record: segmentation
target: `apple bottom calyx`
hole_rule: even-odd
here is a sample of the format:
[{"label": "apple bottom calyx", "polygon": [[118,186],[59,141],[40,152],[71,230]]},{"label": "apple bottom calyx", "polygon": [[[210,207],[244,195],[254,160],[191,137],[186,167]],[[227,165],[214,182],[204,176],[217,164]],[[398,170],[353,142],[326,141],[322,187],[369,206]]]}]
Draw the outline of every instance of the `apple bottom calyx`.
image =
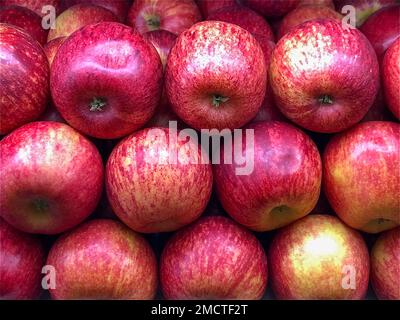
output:
[{"label": "apple bottom calyx", "polygon": [[214,94],[212,97],[212,104],[214,107],[218,107],[223,103],[228,101],[229,99],[229,97],[226,97],[219,94]]},{"label": "apple bottom calyx", "polygon": [[30,202],[30,204],[32,209],[36,212],[40,214],[47,213],[49,208],[49,205],[47,201],[41,198],[37,198]]},{"label": "apple bottom calyx", "polygon": [[103,111],[103,107],[107,105],[106,99],[98,97],[93,97],[92,101],[90,103],[90,111],[94,112],[97,111]]}]

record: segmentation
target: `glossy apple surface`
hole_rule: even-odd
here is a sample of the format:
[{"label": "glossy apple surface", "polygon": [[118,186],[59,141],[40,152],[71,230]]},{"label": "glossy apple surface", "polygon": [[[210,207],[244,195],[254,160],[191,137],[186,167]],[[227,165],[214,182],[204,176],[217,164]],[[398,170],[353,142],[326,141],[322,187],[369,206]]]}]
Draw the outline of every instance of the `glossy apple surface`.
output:
[{"label": "glossy apple surface", "polygon": [[377,233],[400,225],[400,177],[399,173],[400,163],[400,124],[392,122],[369,121],[360,124],[339,135],[333,137],[325,149],[323,156],[324,169],[324,190],[331,205],[335,212],[345,223],[354,228],[371,233]]},{"label": "glossy apple surface", "polygon": [[11,225],[24,232],[44,234],[54,234],[62,232],[82,222],[95,208],[100,198],[103,180],[103,166],[101,157],[94,145],[83,136],[67,125],[55,122],[33,122],[17,129],[0,141],[1,162],[0,171],[0,208],[1,216]]},{"label": "glossy apple surface", "polygon": [[387,231],[381,234],[371,250],[371,283],[378,298],[386,300],[400,300],[400,227]]},{"label": "glossy apple surface", "polygon": [[254,299],[260,299],[265,291],[267,280],[267,258],[261,245],[254,235],[227,218],[214,216],[204,218],[177,232],[168,242],[162,253],[160,264],[160,279],[163,296],[167,299]]},{"label": "glossy apple surface", "polygon": [[0,70],[0,135],[6,134],[22,125],[38,118],[45,108],[49,94],[49,68],[47,59],[45,54],[39,43],[21,29],[7,24],[0,24],[0,55],[1,59]]},{"label": "glossy apple surface", "polygon": [[194,0],[135,0],[128,13],[127,23],[138,30],[141,34],[150,31],[162,29],[178,35],[182,32],[201,20],[201,14]]},{"label": "glossy apple surface", "polygon": [[53,266],[57,273],[57,281],[55,289],[50,290],[51,298],[56,299],[152,299],[156,293],[157,285],[157,260],[151,247],[145,239],[118,221],[103,219],[96,219],[85,223],[73,230],[61,236],[55,243],[49,253],[47,264]]},{"label": "glossy apple surface", "polygon": [[310,215],[278,231],[269,248],[268,257],[270,276],[272,289],[277,299],[362,299],[366,294],[369,276],[369,258],[367,246],[359,233],[348,227],[335,217],[326,215]]},{"label": "glossy apple surface", "polygon": [[135,30],[118,23],[105,22],[97,24],[92,24],[80,29],[68,38],[59,49],[51,68],[51,90],[54,103],[61,115],[69,124],[85,134],[98,138],[107,139],[113,139],[121,137],[130,133],[144,125],[153,115],[159,101],[162,89],[162,65],[157,50]]},{"label": "glossy apple surface", "polygon": [[50,30],[48,36],[48,42],[59,37],[67,37],[73,33],[84,26],[91,24],[102,22],[117,22],[118,18],[110,11],[104,8],[99,6],[83,4],[79,4],[71,7],[66,10],[61,14],[57,18],[55,22],[55,28]]},{"label": "glossy apple surface", "polygon": [[379,68],[376,55],[371,45],[362,33],[356,29],[344,28],[341,23],[330,19],[324,19],[305,22],[284,36],[277,44],[272,55],[269,73],[270,81],[274,94],[275,102],[283,114],[292,121],[308,130],[325,133],[332,133],[344,130],[359,122],[365,115],[373,103],[379,88]]},{"label": "glossy apple surface", "polygon": [[48,59],[49,65],[51,66],[55,56],[58,50],[63,43],[67,38],[68,37],[58,37],[46,43],[43,48],[46,55]]},{"label": "glossy apple surface", "polygon": [[129,8],[131,0],[74,0],[63,0],[63,5],[65,9],[77,4],[87,4],[91,5],[100,6],[114,13],[118,18],[120,22],[124,22],[126,18]]},{"label": "glossy apple surface", "polygon": [[168,58],[165,75],[165,83],[168,97],[174,112],[186,123],[195,129],[210,128],[225,129],[223,128],[239,128],[251,120],[257,113],[260,108],[265,95],[267,80],[267,71],[262,50],[256,39],[247,31],[234,24],[217,21],[205,21],[197,24],[182,33],[178,38]]},{"label": "glossy apple surface", "polygon": [[[56,9],[56,14],[59,13],[60,9],[61,0],[0,0],[0,4],[5,6],[16,5],[28,8],[29,9],[37,14],[42,17],[48,14],[49,12],[43,8],[45,7],[43,6],[51,6]],[[44,12],[41,11],[43,10],[45,11]]]},{"label": "glossy apple surface", "polygon": [[173,231],[197,219],[204,210],[210,198],[212,185],[212,172],[211,165],[205,162],[199,146],[190,140],[189,142],[182,138],[178,139],[176,130],[164,128],[148,128],[130,135],[117,145],[108,159],[106,170],[106,182],[107,196],[114,211],[121,220],[135,231],[147,233]]},{"label": "glossy apple surface", "polygon": [[[320,193],[322,170],[321,160],[317,148],[311,139],[300,130],[287,123],[271,121],[272,122],[259,122],[246,126],[245,129],[254,131],[254,145],[246,143],[246,137],[237,136],[233,143],[233,160],[231,165],[225,159],[225,151],[221,149],[221,163],[214,165],[215,186],[220,200],[225,210],[238,222],[255,231],[266,231],[281,227],[308,214],[316,204]],[[239,175],[237,169],[244,166],[239,163],[238,155],[248,158],[251,162],[250,154],[254,152],[254,162],[253,171]],[[241,150],[234,150],[237,144]],[[247,162],[248,169],[251,168]]]},{"label": "glossy apple surface", "polygon": [[45,263],[45,251],[42,244],[39,239],[32,235],[27,234],[17,230],[0,218],[0,285],[0,300],[14,299],[18,300],[23,299],[34,299],[38,298],[41,291],[41,280],[42,276],[41,271]]}]

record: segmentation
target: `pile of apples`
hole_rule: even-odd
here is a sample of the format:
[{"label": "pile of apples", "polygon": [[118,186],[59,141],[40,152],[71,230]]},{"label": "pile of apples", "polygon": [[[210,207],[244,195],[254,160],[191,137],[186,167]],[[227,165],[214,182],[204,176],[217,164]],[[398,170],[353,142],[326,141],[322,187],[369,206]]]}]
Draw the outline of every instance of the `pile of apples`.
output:
[{"label": "pile of apples", "polygon": [[[379,299],[400,299],[400,3],[384,0],[133,0],[0,0],[0,299],[155,299],[260,299],[267,296],[279,299],[365,299],[369,283]],[[216,137],[221,133],[235,133],[215,150],[192,137]],[[244,159],[253,159],[250,172],[239,174]],[[50,29],[43,27],[50,21]]]}]

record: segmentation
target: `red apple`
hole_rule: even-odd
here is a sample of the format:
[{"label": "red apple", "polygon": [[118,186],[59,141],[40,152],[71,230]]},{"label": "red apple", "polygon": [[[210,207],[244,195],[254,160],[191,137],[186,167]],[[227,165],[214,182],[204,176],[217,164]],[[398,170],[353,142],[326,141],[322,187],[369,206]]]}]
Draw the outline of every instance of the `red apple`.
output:
[{"label": "red apple", "polygon": [[392,122],[369,121],[362,123],[339,135],[333,137],[325,149],[323,156],[324,170],[324,190],[333,209],[342,220],[351,227],[370,233],[377,233],[400,225],[400,177],[399,173],[400,163],[400,124]]},{"label": "red apple", "polygon": [[57,14],[60,10],[60,4],[61,0],[0,0],[0,5],[6,6],[15,5],[21,6],[29,9],[37,14],[42,17],[48,14],[48,11],[42,12],[43,7],[46,6],[51,6],[55,8]]},{"label": "red apple", "polygon": [[270,80],[276,104],[284,115],[297,124],[309,130],[324,133],[330,133],[342,131],[352,126],[363,118],[373,103],[379,87],[379,69],[377,59],[374,51],[367,39],[356,29],[344,28],[341,23],[330,19],[324,19],[305,22],[284,36],[278,43],[273,52],[269,72]]},{"label": "red apple", "polygon": [[241,3],[256,11],[265,16],[271,17],[282,16],[286,14],[298,6],[301,0],[286,0],[282,1],[272,0],[241,0]]},{"label": "red apple", "polygon": [[[297,128],[287,123],[271,121],[254,123],[246,127],[246,137],[234,137],[232,145],[233,160],[231,165],[225,160],[225,151],[221,151],[221,164],[214,164],[215,187],[222,205],[232,218],[241,224],[255,231],[267,231],[281,227],[308,214],[315,206],[319,196],[321,184],[321,161],[317,147],[309,137]],[[242,167],[237,156],[242,154],[246,158],[253,154],[254,164],[245,163],[249,169],[248,173],[239,176],[237,168]],[[247,144],[247,130],[252,130],[254,134],[254,144]],[[241,149],[235,150],[236,144]]]},{"label": "red apple", "polygon": [[235,0],[217,0],[219,1],[211,0],[196,0],[196,2],[201,12],[203,17],[208,20],[209,13],[210,14],[217,10],[228,7],[233,6],[238,6],[238,2]]},{"label": "red apple", "polygon": [[278,35],[279,39],[297,26],[304,22],[317,19],[333,19],[341,22],[343,16],[337,12],[333,9],[327,6],[313,5],[308,5],[306,6],[300,6],[288,13],[282,20],[279,26]]},{"label": "red apple", "polygon": [[0,24],[0,60],[1,58],[0,71],[1,75],[0,82],[0,135],[4,135],[26,123],[34,120],[39,117],[45,108],[49,94],[49,68],[47,59],[45,54],[39,43],[21,29],[7,24]]},{"label": "red apple", "polygon": [[396,4],[398,5],[387,6],[377,11],[369,17],[361,27],[360,29],[368,39],[371,43],[375,50],[380,62],[382,60],[385,52],[391,45],[400,35],[400,4]]},{"label": "red apple", "polygon": [[254,235],[225,217],[212,216],[204,218],[184,229],[177,232],[168,242],[162,253],[160,264],[160,278],[162,293],[166,299],[260,299],[263,295],[267,282],[267,258],[261,245]]},{"label": "red apple", "polygon": [[363,24],[368,17],[378,10],[386,6],[394,4],[398,1],[396,0],[335,0],[337,10],[340,12],[345,5],[350,5],[355,8],[356,18],[356,26],[359,27]]},{"label": "red apple", "polygon": [[55,268],[57,277],[56,288],[50,290],[51,298],[57,299],[152,299],[156,293],[157,285],[157,260],[151,247],[144,238],[117,221],[102,219],[89,221],[60,237],[51,248],[47,261],[47,265],[51,265]]},{"label": "red apple", "polygon": [[102,22],[117,22],[118,18],[110,11],[104,8],[99,6],[82,4],[73,6],[66,10],[60,15],[57,18],[55,22],[55,29],[50,29],[48,36],[48,42],[59,37],[67,37],[75,31],[87,25]]},{"label": "red apple", "polygon": [[0,151],[1,155],[0,164],[0,208],[1,216],[14,227],[24,232],[46,234],[54,234],[62,232],[82,222],[95,208],[101,195],[103,178],[103,166],[100,154],[91,142],[67,125],[55,122],[33,122],[17,129],[0,141]]},{"label": "red apple", "polygon": [[270,276],[273,292],[278,299],[362,299],[365,295],[368,287],[369,269],[369,258],[367,246],[359,233],[343,224],[336,217],[325,215],[310,215],[278,231],[271,244],[268,253]]},{"label": "red apple", "polygon": [[0,23],[5,23],[13,25],[19,27],[23,30],[30,35],[42,45],[46,44],[47,38],[47,30],[42,28],[42,22],[41,17],[34,12],[26,8],[19,6],[7,6],[9,7],[0,8]]},{"label": "red apple", "polygon": [[212,12],[207,18],[207,20],[214,20],[226,22],[230,23],[235,24],[250,32],[253,36],[257,35],[261,38],[264,38],[271,41],[274,41],[274,35],[269,25],[265,19],[254,11],[245,7],[240,6],[236,6],[226,7],[220,9]]},{"label": "red apple", "polygon": [[104,22],[81,28],[70,36],[59,49],[51,67],[51,90],[54,103],[64,119],[71,125],[86,134],[97,138],[108,139],[119,138],[132,132],[145,124],[153,115],[160,98],[162,87],[162,65],[156,49],[135,30],[118,23]]},{"label": "red apple", "polygon": [[393,115],[389,110],[387,107],[382,90],[382,88],[380,88],[380,89],[373,104],[364,117],[360,122],[373,121],[396,121],[394,116]]},{"label": "red apple", "polygon": [[400,36],[389,48],[386,52],[383,60],[382,67],[382,77],[383,87],[387,104],[389,108],[396,117],[398,119],[400,119],[400,91],[399,87],[400,81]]},{"label": "red apple", "polygon": [[250,121],[257,113],[260,108],[265,95],[267,80],[267,71],[262,50],[256,39],[247,31],[236,25],[217,21],[205,21],[197,24],[179,36],[168,58],[165,76],[166,88],[169,100],[174,111],[185,123],[197,129],[206,128],[238,128]]},{"label": "red apple", "polygon": [[46,43],[43,48],[46,55],[48,59],[49,63],[50,67],[58,50],[63,43],[67,38],[68,37],[58,37]]},{"label": "red apple", "polygon": [[144,33],[150,31],[162,29],[178,35],[185,30],[191,27],[192,25],[201,20],[201,14],[194,0],[135,0],[128,14],[127,23],[137,29],[140,33]]},{"label": "red apple", "polygon": [[[298,6],[316,5],[320,5],[329,7],[333,9],[335,9],[335,4],[334,6],[333,0],[300,0],[300,2]],[[345,0],[348,1],[350,0]]]},{"label": "red apple", "polygon": [[371,250],[371,282],[378,299],[385,299],[400,300],[400,229],[399,227],[381,234]]},{"label": "red apple", "polygon": [[40,116],[38,120],[41,121],[51,121],[63,123],[66,123],[66,121],[65,121],[57,110],[51,102],[47,107],[44,113]]},{"label": "red apple", "polygon": [[65,9],[77,4],[86,4],[100,6],[109,10],[115,14],[118,18],[120,22],[124,22],[126,18],[128,10],[129,10],[130,2],[129,0],[111,0],[113,1],[107,0],[64,0],[63,3]]},{"label": "red apple", "polygon": [[45,251],[39,239],[34,236],[18,231],[0,218],[0,285],[0,300],[11,299],[37,299],[41,291],[41,271],[45,261]]},{"label": "red apple", "polygon": [[201,148],[191,140],[179,139],[177,130],[163,128],[147,128],[131,135],[124,139],[113,151],[108,160],[106,170],[106,188],[109,201],[116,215],[133,230],[146,233],[172,231],[177,229],[197,219],[204,210],[210,197],[212,186],[212,171],[211,166],[201,154]]}]

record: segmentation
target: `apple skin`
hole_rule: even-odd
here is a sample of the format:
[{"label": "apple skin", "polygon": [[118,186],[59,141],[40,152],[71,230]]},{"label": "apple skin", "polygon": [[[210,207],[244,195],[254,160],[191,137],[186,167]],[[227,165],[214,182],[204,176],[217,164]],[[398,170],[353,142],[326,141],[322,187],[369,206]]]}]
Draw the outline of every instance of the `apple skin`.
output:
[{"label": "apple skin", "polygon": [[304,22],[317,19],[332,19],[336,20],[340,22],[343,16],[330,7],[326,6],[310,5],[305,6],[300,6],[288,13],[282,20],[279,26],[278,35],[278,39],[282,38],[286,34],[297,26]]},{"label": "apple skin", "polygon": [[46,44],[47,38],[47,30],[43,29],[41,23],[42,22],[41,17],[34,12],[24,7],[18,6],[10,6],[8,7],[0,8],[0,23],[7,23],[18,27],[22,29],[30,35],[42,45]]},{"label": "apple skin", "polygon": [[325,6],[329,7],[333,9],[335,9],[335,5],[333,1],[331,0],[300,0],[300,2],[298,6],[302,6],[313,5]]},{"label": "apple skin", "polygon": [[[340,220],[333,216],[316,214],[308,216],[278,231],[271,243],[268,254],[270,277],[272,289],[277,299],[353,299],[362,299],[366,294],[369,276],[369,258],[367,246],[359,233],[343,224]],[[346,266],[353,266],[355,273],[355,289],[342,287],[342,281],[349,273],[343,271]]]},{"label": "apple skin", "polygon": [[47,261],[47,265],[53,265],[56,271],[56,288],[50,290],[51,298],[56,299],[132,299],[139,300],[152,299],[155,295],[157,287],[157,261],[153,250],[144,238],[121,223],[117,221],[105,219],[95,219],[87,222],[60,237],[51,248]]},{"label": "apple skin", "polygon": [[62,123],[67,124],[66,121],[65,121],[57,110],[52,103],[49,103],[44,113],[39,117],[38,121],[51,121],[58,122]]},{"label": "apple skin", "polygon": [[194,0],[171,0],[167,1],[163,0],[135,0],[128,13],[127,24],[135,28],[142,34],[146,32],[161,29],[166,30],[179,36],[179,34],[201,20],[201,14]]},{"label": "apple skin", "polygon": [[197,24],[182,33],[178,38],[169,55],[165,73],[165,82],[168,98],[175,113],[186,123],[190,126],[197,129],[206,128],[210,129],[239,128],[254,118],[260,108],[265,95],[267,80],[267,67],[264,60],[264,55],[258,41],[247,31],[234,24],[217,21],[204,21]]},{"label": "apple skin", "polygon": [[[106,168],[106,190],[111,206],[118,217],[133,230],[144,233],[173,231],[197,219],[204,210],[210,198],[213,178],[211,164],[202,162],[192,163],[186,162],[193,157],[201,157],[201,148],[194,143],[179,140],[175,142],[169,140],[170,135],[176,135],[177,131],[166,128],[146,128],[127,137],[114,148],[108,160]],[[175,163],[170,163],[168,156],[170,152],[179,152],[179,157]]]},{"label": "apple skin", "polygon": [[51,69],[51,87],[52,97],[56,107],[62,116],[69,124],[85,134],[102,139],[113,139],[122,137],[136,130],[145,124],[153,115],[160,98],[162,87],[162,65],[156,49],[135,30],[122,24],[110,22],[105,22],[86,26],[75,32],[63,43],[54,59]]},{"label": "apple skin", "polygon": [[400,36],[389,48],[386,52],[383,60],[382,67],[382,79],[384,92],[386,101],[389,108],[396,118],[400,120],[400,92],[399,88],[400,78]]},{"label": "apple skin", "polygon": [[128,10],[129,10],[130,2],[129,0],[116,0],[112,1],[108,0],[64,0],[63,3],[63,7],[66,9],[72,6],[79,4],[83,4],[99,6],[104,8],[107,9],[115,14],[118,18],[120,22],[124,22],[126,18]]},{"label": "apple skin", "polygon": [[226,22],[230,23],[235,24],[250,32],[252,35],[262,37],[273,42],[274,40],[274,35],[272,30],[267,21],[260,15],[254,11],[248,8],[235,5],[237,6],[225,7],[220,9],[212,12],[207,18],[207,20],[214,20]]},{"label": "apple skin", "polygon": [[6,24],[0,24],[0,54],[2,62],[0,66],[0,71],[1,75],[0,82],[0,135],[6,134],[26,123],[37,119],[45,109],[49,94],[49,68],[46,56],[38,42],[20,28]]},{"label": "apple skin", "polygon": [[374,291],[379,299],[390,300],[400,300],[400,227],[387,231],[381,234],[371,250],[371,281]]},{"label": "apple skin", "polygon": [[[274,121],[266,121],[248,125],[244,128],[254,130],[254,169],[249,175],[236,175],[236,168],[242,166],[236,163],[233,155],[233,164],[224,163],[224,150],[221,151],[221,163],[213,165],[215,185],[221,204],[231,217],[239,223],[255,231],[268,231],[281,227],[310,213],[318,201],[321,186],[322,166],[318,149],[312,140],[300,130],[290,124]],[[250,146],[246,146],[245,138],[242,138],[242,151],[243,155],[248,154]]]},{"label": "apple skin", "polygon": [[34,236],[19,231],[11,226],[0,218],[0,284],[0,300],[9,300],[35,299],[39,297],[41,290],[41,280],[42,276],[41,271],[46,259],[45,255],[45,251],[42,244],[39,239]]},{"label": "apple skin", "polygon": [[77,30],[87,25],[102,22],[118,22],[118,18],[110,11],[102,7],[93,5],[82,4],[78,4],[69,8],[57,17],[55,24],[56,25],[55,29],[50,29],[48,36],[48,42],[59,37],[67,37]]},{"label": "apple skin", "polygon": [[261,298],[267,285],[267,257],[260,243],[252,233],[225,217],[212,216],[206,217],[179,231],[168,241],[162,253],[160,264],[160,280],[162,292],[166,299],[226,299],[230,300],[235,299],[249,300]]},{"label": "apple skin", "polygon": [[203,17],[208,20],[209,13],[210,14],[217,10],[228,7],[235,6],[239,6],[237,1],[235,0],[217,0],[219,1],[211,0],[196,0],[196,2],[201,12]]},{"label": "apple skin", "polygon": [[398,173],[400,166],[400,124],[392,122],[376,121],[368,121],[360,124],[339,135],[333,137],[326,147],[323,156],[324,167],[323,172],[324,191],[332,207],[336,213],[347,225],[368,233],[377,233],[400,225],[400,178]]},{"label": "apple skin", "polygon": [[282,16],[286,14],[295,8],[300,4],[300,0],[287,0],[283,1],[269,0],[241,0],[242,4],[256,11],[264,16],[271,17],[277,17]]},{"label": "apple skin", "polygon": [[376,55],[371,45],[358,29],[344,28],[341,23],[330,19],[323,19],[305,22],[284,36],[277,44],[272,55],[269,73],[270,81],[276,103],[282,113],[295,123],[309,130],[324,133],[332,133],[342,131],[354,125],[364,117],[373,103],[379,88],[379,68]]},{"label": "apple skin", "polygon": [[341,12],[343,6],[350,5],[354,7],[356,11],[356,26],[359,27],[375,12],[380,9],[386,6],[394,4],[398,1],[396,0],[335,0],[336,8],[338,12]]},{"label": "apple skin", "polygon": [[387,106],[385,101],[384,96],[382,89],[382,85],[373,104],[364,117],[360,122],[373,121],[396,121],[396,119],[392,113],[390,111]]},{"label": "apple skin", "polygon": [[101,156],[93,144],[80,134],[70,127],[64,124],[55,122],[33,122],[17,129],[0,141],[0,150],[2,156],[0,160],[0,186],[2,191],[0,195],[0,208],[1,216],[14,227],[24,232],[44,234],[57,234],[75,226],[84,220],[95,208],[101,196],[103,177],[103,166]]},{"label": "apple skin", "polygon": [[400,4],[396,4],[398,5],[393,5],[384,7],[377,11],[368,18],[363,24],[360,29],[370,42],[375,50],[380,62],[383,58],[385,52],[400,35]]},{"label": "apple skin", "polygon": [[0,5],[4,6],[8,6],[15,5],[27,8],[39,15],[41,17],[45,16],[48,12],[42,13],[42,7],[48,5],[53,6],[56,10],[56,14],[60,12],[60,4],[61,0],[0,0]]},{"label": "apple skin", "polygon": [[47,56],[50,67],[51,67],[52,63],[57,52],[60,47],[64,42],[67,38],[68,37],[58,37],[46,43],[43,48],[46,55]]}]

